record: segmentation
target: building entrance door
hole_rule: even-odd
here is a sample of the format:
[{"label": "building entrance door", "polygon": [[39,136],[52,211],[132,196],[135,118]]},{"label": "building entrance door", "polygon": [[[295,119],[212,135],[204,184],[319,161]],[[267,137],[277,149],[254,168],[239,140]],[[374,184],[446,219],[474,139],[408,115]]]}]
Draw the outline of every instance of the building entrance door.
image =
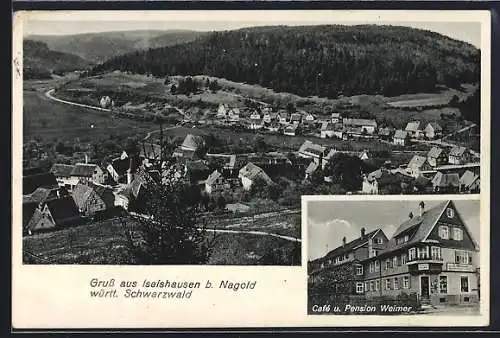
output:
[{"label": "building entrance door", "polygon": [[429,282],[429,277],[427,276],[421,276],[420,279],[420,294],[422,298],[427,299],[428,299],[430,295],[429,292],[429,287],[430,289]]}]

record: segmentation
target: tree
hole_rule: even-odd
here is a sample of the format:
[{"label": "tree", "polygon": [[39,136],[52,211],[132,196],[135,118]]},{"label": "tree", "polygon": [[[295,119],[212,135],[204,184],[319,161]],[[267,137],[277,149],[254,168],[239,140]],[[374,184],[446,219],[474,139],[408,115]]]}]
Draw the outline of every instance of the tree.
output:
[{"label": "tree", "polygon": [[126,226],[126,236],[128,240],[129,249],[133,256],[135,264],[149,265],[158,264],[206,264],[211,256],[215,236],[208,237],[205,224],[199,219],[199,203],[188,199],[188,195],[192,193],[185,184],[170,180],[165,184],[160,184],[151,179],[147,179],[147,186],[144,190],[143,197],[144,204],[147,215],[131,216],[133,224],[132,226]]}]

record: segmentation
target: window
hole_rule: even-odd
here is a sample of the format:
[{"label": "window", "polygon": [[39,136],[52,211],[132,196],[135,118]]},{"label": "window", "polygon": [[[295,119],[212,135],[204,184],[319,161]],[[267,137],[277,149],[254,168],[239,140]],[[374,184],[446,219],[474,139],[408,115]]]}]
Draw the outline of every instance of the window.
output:
[{"label": "window", "polygon": [[372,293],[374,290],[374,283],[375,282],[371,281],[369,283],[369,289]]},{"label": "window", "polygon": [[361,265],[357,265],[356,268],[356,275],[363,275],[363,266]]},{"label": "window", "polygon": [[369,272],[372,273],[374,272],[374,262],[370,262],[369,265]]},{"label": "window", "polygon": [[440,247],[431,246],[431,258],[434,260],[440,260],[441,258],[441,252]]},{"label": "window", "polygon": [[377,280],[375,282],[375,291],[379,291],[380,287],[380,282],[381,281]]},{"label": "window", "polygon": [[399,288],[399,281],[397,277],[395,277],[394,280],[394,290],[398,290]]},{"label": "window", "polygon": [[407,254],[405,253],[404,252],[401,256],[401,263],[402,265],[406,264],[407,260]]},{"label": "window", "polygon": [[409,238],[409,235],[405,235],[403,240],[405,241],[403,242],[408,242]]},{"label": "window", "polygon": [[375,272],[376,272],[380,270],[380,263],[378,260],[374,262],[374,268]]},{"label": "window", "polygon": [[448,218],[453,218],[454,216],[454,210],[451,208],[447,208],[446,210],[446,214]]},{"label": "window", "polygon": [[356,293],[363,293],[363,283],[361,282],[357,282],[356,285]]},{"label": "window", "polygon": [[412,249],[409,249],[408,253],[408,257],[409,261],[411,261],[415,259],[416,257],[416,249],[414,248],[410,248]]},{"label": "window", "polygon": [[439,279],[439,287],[440,293],[446,294],[448,291],[448,277],[446,276],[440,276]]},{"label": "window", "polygon": [[469,292],[469,283],[468,276],[461,276],[461,293],[462,291],[464,293]]},{"label": "window", "polygon": [[386,270],[392,267],[391,264],[391,260],[389,259],[387,259],[385,263],[385,268]]},{"label": "window", "polygon": [[403,288],[408,289],[409,287],[409,276],[404,276],[403,279]]},{"label": "window", "polygon": [[453,228],[452,235],[454,240],[460,241],[463,240],[463,230],[459,228]]},{"label": "window", "polygon": [[398,266],[398,258],[399,257],[395,256],[393,258],[392,266],[394,267]]},{"label": "window", "polygon": [[374,244],[382,244],[383,242],[382,238],[378,237],[376,237],[374,242],[376,243]]},{"label": "window", "polygon": [[418,259],[428,259],[429,257],[429,247],[427,246],[425,247],[421,247],[417,248],[417,255]]},{"label": "window", "polygon": [[387,290],[391,290],[391,279],[386,279],[385,282],[385,289]]},{"label": "window", "polygon": [[460,264],[472,264],[472,256],[466,251],[455,251],[455,263]]},{"label": "window", "polygon": [[377,250],[371,250],[370,253],[370,257],[374,257],[377,256],[378,253]]},{"label": "window", "polygon": [[364,291],[367,292],[369,291],[369,283],[368,282],[364,282]]},{"label": "window", "polygon": [[449,239],[449,230],[448,226],[440,226],[439,229],[439,237],[442,239]]}]

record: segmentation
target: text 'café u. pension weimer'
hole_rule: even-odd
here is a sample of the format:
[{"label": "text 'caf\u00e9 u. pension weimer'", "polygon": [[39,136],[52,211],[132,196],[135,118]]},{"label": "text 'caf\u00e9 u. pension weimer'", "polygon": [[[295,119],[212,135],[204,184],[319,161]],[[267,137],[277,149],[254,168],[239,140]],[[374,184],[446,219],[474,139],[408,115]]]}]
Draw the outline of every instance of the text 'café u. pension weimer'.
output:
[{"label": "text 'caf\u00e9 u. pension weimer'", "polygon": [[[424,202],[419,203],[420,215],[409,214],[409,219],[399,226],[390,241],[380,228],[366,234],[363,227],[360,237],[347,243],[344,236],[342,246],[336,248],[323,257],[309,262],[309,287],[319,286],[327,281],[332,294],[364,294],[366,298],[385,296],[397,296],[403,292],[409,294],[417,294],[421,300],[436,304],[464,304],[479,301],[479,250],[453,201],[445,201],[426,211]],[[336,276],[343,275],[340,282],[335,283]]]}]

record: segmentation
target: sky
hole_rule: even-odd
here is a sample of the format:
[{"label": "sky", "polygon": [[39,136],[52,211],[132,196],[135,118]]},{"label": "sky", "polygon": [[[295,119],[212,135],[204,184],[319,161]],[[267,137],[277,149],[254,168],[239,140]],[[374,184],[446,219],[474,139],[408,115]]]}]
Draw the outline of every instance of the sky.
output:
[{"label": "sky", "polygon": [[453,16],[449,17],[440,16],[441,20],[437,21],[425,16],[412,15],[411,20],[402,21],[401,16],[391,16],[384,20],[381,16],[365,15],[363,20],[358,20],[359,14],[349,12],[343,13],[328,11],[317,11],[311,15],[311,11],[302,13],[298,11],[259,11],[250,12],[242,11],[234,11],[226,14],[215,11],[191,11],[191,13],[175,15],[172,11],[162,19],[157,15],[144,16],[138,15],[125,20],[125,14],[119,16],[115,15],[81,15],[77,17],[73,14],[31,17],[26,20],[23,31],[24,35],[66,35],[112,31],[143,30],[178,30],[215,31],[237,29],[245,27],[277,25],[306,25],[329,24],[355,25],[362,24],[386,24],[405,26],[433,31],[448,36],[452,38],[470,43],[479,48],[481,39],[481,24],[475,20],[457,22]]},{"label": "sky", "polygon": [[[419,200],[393,201],[380,200],[376,201],[309,201],[307,210],[308,214],[307,220],[308,224],[308,259],[312,260],[323,256],[328,252],[341,245],[344,235],[348,242],[360,236],[361,227],[365,228],[367,233],[378,228],[382,229],[388,238],[392,236],[398,226],[408,219],[409,213],[418,214],[419,210]],[[458,200],[454,202],[458,210],[476,243],[480,244],[479,219],[479,200]],[[443,201],[439,200],[423,200],[425,204],[425,209],[431,208]]]}]

